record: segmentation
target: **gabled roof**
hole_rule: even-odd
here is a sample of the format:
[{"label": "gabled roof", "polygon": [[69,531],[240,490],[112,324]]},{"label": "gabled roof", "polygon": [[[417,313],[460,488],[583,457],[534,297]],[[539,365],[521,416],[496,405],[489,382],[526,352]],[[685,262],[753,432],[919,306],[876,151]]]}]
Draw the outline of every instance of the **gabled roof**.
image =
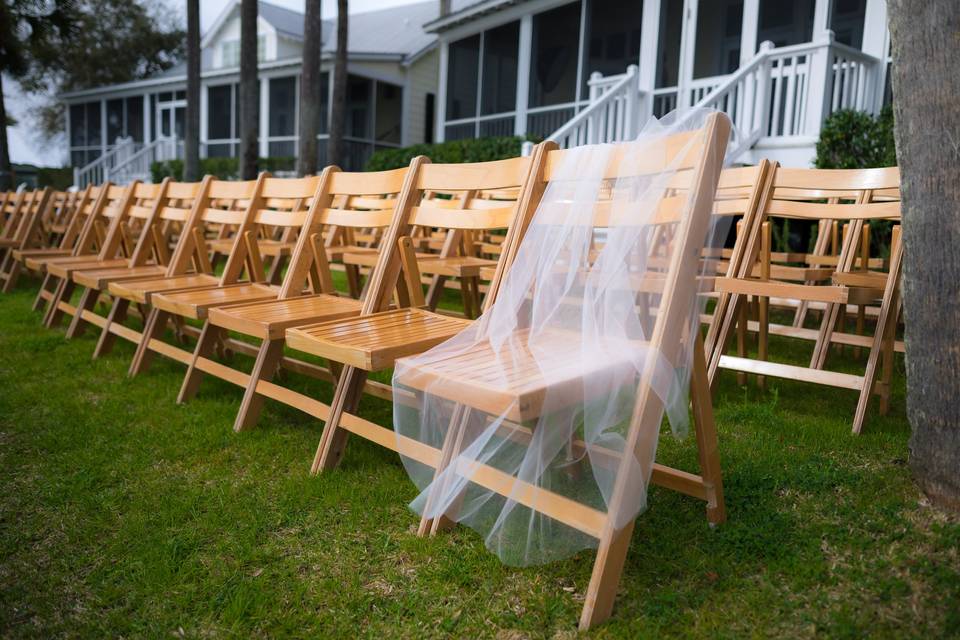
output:
[{"label": "gabled roof", "polygon": [[513,5],[522,3],[528,0],[451,0],[450,12],[446,15],[427,22],[422,26],[427,33],[436,33],[477,18],[481,16],[501,10]]},{"label": "gabled roof", "polygon": [[304,14],[300,12],[275,5],[268,2],[259,1],[258,6],[259,15],[267,22],[279,33],[287,37],[302,40],[304,33]]},{"label": "gabled roof", "polygon": [[[413,56],[432,44],[436,41],[436,36],[424,31],[423,24],[436,18],[439,13],[439,2],[435,0],[348,15],[348,49],[350,54],[392,54],[402,57]],[[336,48],[336,17],[323,21],[323,51],[333,53]]]}]

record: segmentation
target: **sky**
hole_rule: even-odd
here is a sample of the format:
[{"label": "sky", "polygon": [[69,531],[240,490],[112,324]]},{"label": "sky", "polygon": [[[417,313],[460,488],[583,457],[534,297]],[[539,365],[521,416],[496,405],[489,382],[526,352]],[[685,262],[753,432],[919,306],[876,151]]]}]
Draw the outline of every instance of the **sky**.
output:
[{"label": "sky", "polygon": [[[66,138],[44,141],[37,137],[28,114],[34,100],[29,96],[24,96],[16,82],[6,77],[2,78],[6,111],[18,122],[17,126],[7,128],[12,162],[34,164],[42,166],[62,166],[67,160]],[[350,13],[356,13],[418,2],[423,0],[349,0]],[[205,32],[232,0],[201,0],[201,28]],[[274,4],[303,12],[304,0],[266,0]],[[322,0],[322,16],[326,19],[336,16],[336,0]],[[167,0],[172,7],[182,4],[177,0]]]}]

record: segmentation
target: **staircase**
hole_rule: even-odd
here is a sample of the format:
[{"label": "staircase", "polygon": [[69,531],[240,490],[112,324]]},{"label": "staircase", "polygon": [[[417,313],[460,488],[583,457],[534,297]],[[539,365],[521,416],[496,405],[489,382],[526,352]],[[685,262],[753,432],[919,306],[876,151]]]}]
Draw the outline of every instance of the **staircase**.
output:
[{"label": "staircase", "polygon": [[108,180],[116,184],[126,184],[136,179],[146,182],[151,181],[150,167],[152,163],[176,158],[182,143],[178,143],[172,138],[160,138],[147,144],[137,143],[130,138],[117,138],[115,148],[83,167],[74,169],[74,185],[81,189],[90,184],[101,184]]},{"label": "staircase", "polygon": [[[878,112],[883,102],[882,61],[859,50],[833,41],[833,34],[827,30],[818,41],[777,48],[770,42],[764,42],[755,56],[730,75],[695,80],[685,87],[678,87],[676,100],[682,114],[685,109],[710,108],[726,112],[735,126],[727,158],[733,162],[753,163],[763,157],[778,160],[789,166],[809,166],[823,120],[831,113],[843,109]],[[596,73],[590,78],[590,104],[547,138],[564,148],[587,144],[616,142],[634,139],[654,110],[655,100],[662,99],[662,91],[648,92],[640,91],[637,66],[630,66],[623,75],[603,77]]]}]

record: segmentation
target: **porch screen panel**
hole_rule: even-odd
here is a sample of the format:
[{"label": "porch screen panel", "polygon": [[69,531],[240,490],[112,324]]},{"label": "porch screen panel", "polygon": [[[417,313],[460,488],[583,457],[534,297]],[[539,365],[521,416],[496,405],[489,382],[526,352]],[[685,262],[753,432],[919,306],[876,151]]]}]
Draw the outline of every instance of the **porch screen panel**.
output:
[{"label": "porch screen panel", "polygon": [[678,85],[679,71],[680,42],[682,29],[683,11],[683,0],[663,0],[661,6],[657,61],[656,88],[674,87]]},{"label": "porch screen panel", "polygon": [[643,2],[625,2],[621,0],[590,0],[588,4],[585,50],[584,54],[585,64],[582,82],[583,96],[587,95],[589,75],[594,72],[599,72],[604,76],[623,74],[629,65],[638,63],[640,50]]},{"label": "porch screen panel", "polygon": [[318,130],[320,134],[328,134],[329,118],[329,72],[323,72],[320,77],[321,91],[319,114],[320,121]]},{"label": "porch screen panel", "polygon": [[140,143],[144,141],[144,133],[143,128],[144,122],[143,99],[142,95],[125,98],[125,133],[136,142]]},{"label": "porch screen panel", "polygon": [[479,62],[480,34],[451,43],[448,51],[446,120],[452,120],[476,116],[477,88],[477,80],[479,72]]},{"label": "porch screen panel", "polygon": [[834,0],[831,19],[831,29],[835,34],[836,41],[858,49],[862,47],[864,23],[865,19],[866,0]]},{"label": "porch screen panel", "polygon": [[501,113],[514,111],[516,106],[516,91],[519,45],[519,22],[514,22],[484,32],[484,41],[482,66],[481,111],[482,115]]},{"label": "porch screen panel", "polygon": [[86,141],[86,127],[85,118],[86,114],[85,105],[81,104],[74,104],[69,107],[70,125],[70,143],[71,147],[75,147],[84,146]]},{"label": "porch screen panel", "polygon": [[577,97],[576,92],[581,6],[579,1],[534,16],[533,21],[529,105],[533,107],[557,105],[573,102]]},{"label": "porch screen panel", "polygon": [[760,0],[757,50],[761,43],[768,40],[774,43],[776,47],[787,46],[811,41],[812,37],[814,13],[815,9],[815,0],[794,0],[787,2],[780,0]]},{"label": "porch screen panel", "polygon": [[694,78],[703,78],[733,73],[739,66],[740,50],[743,15],[743,0],[715,0],[711,2],[703,2],[698,5],[696,45],[694,64]]},{"label": "porch screen panel", "polygon": [[[292,76],[281,78],[270,78],[269,83],[269,127],[268,134],[270,138],[281,137],[294,137],[296,133],[296,78]],[[269,144],[269,155],[275,157],[295,156],[296,144],[295,140],[270,140]]]},{"label": "porch screen panel", "polygon": [[108,146],[112,146],[116,144],[116,139],[124,136],[123,117],[124,106],[123,99],[113,99],[106,102],[107,122],[107,142]]},{"label": "porch screen panel", "polygon": [[402,125],[402,87],[388,83],[379,81],[376,84],[376,105],[375,140],[379,143],[391,143],[399,145],[401,141]]},{"label": "porch screen panel", "polygon": [[211,157],[228,157],[233,155],[233,149],[231,141],[233,137],[232,122],[233,107],[232,102],[232,85],[226,85],[212,86],[208,88],[207,115],[207,155]]},{"label": "porch screen panel", "polygon": [[346,135],[355,138],[369,139],[371,132],[371,116],[372,80],[358,76],[348,76],[346,115]]},{"label": "porch screen panel", "polygon": [[[101,133],[102,129],[101,114],[101,106],[100,102],[91,102],[86,104],[86,145],[91,146],[100,147],[102,144]],[[88,160],[89,161],[99,156],[98,153]]]}]

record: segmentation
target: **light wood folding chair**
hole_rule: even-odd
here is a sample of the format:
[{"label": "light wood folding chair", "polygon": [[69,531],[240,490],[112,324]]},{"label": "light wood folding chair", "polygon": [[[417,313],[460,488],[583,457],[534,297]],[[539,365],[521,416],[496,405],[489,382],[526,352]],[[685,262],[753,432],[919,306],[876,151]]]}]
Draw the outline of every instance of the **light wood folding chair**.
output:
[{"label": "light wood folding chair", "polygon": [[203,188],[203,183],[179,183],[165,179],[160,185],[139,185],[135,191],[127,216],[142,221],[142,229],[130,256],[123,267],[95,266],[78,268],[72,271],[70,276],[75,284],[83,289],[66,336],[70,338],[79,335],[88,323],[103,328],[109,319],[96,313],[95,306],[101,296],[108,293],[109,283],[130,280],[139,280],[163,277],[167,270],[170,257],[170,242],[175,226],[184,224],[188,219],[194,202]]},{"label": "light wood folding chair", "polygon": [[[756,222],[760,226],[738,277],[717,279],[716,288],[733,296],[717,336],[716,346],[709,367],[735,370],[741,374],[778,377],[858,391],[859,398],[853,422],[853,433],[861,432],[872,393],[881,396],[880,410],[885,413],[888,408],[897,322],[900,307],[899,288],[902,257],[900,234],[899,172],[896,168],[853,170],[780,169],[776,169],[772,193]],[[813,220],[823,227],[835,221],[846,224],[841,250],[835,260],[822,256],[797,256],[795,260],[811,262],[816,266],[779,264],[771,247],[771,221],[779,219]],[[819,329],[772,324],[769,319],[770,300],[795,300],[794,309],[804,303],[821,305],[823,311]],[[768,337],[773,332],[779,336],[813,341],[813,354],[807,367],[768,361]],[[870,349],[864,375],[847,374],[823,369],[831,343]],[[869,221],[893,221],[887,271],[871,269],[884,262],[869,256]],[[837,329],[838,319],[850,304],[855,309],[877,306],[874,336]],[[758,335],[758,353],[755,359],[746,357],[746,334],[753,327]],[[738,334],[737,356],[723,354],[735,326]],[[757,318],[751,321],[748,316],[746,296],[756,298]],[[795,256],[786,253],[788,263]]]},{"label": "light wood folding chair", "polygon": [[[378,231],[389,227],[407,169],[366,173],[345,173],[334,167],[327,167],[319,178],[319,189],[300,229],[291,264],[276,299],[211,308],[178,397],[178,402],[189,400],[196,392],[205,372],[247,388],[233,428],[238,430],[255,424],[263,399],[257,392],[258,383],[271,379],[280,365],[327,380],[334,380],[329,371],[283,356],[285,329],[291,326],[359,315],[362,304],[359,300],[339,295],[335,292],[329,261],[330,250],[342,251],[344,245],[332,245],[338,237],[351,235],[349,231]],[[211,359],[215,344],[224,338],[227,329],[261,341],[252,373],[248,374]],[[308,281],[312,282],[311,293],[305,293]],[[325,240],[323,229],[336,230],[328,233]],[[340,207],[333,207],[334,202],[342,203]]]},{"label": "light wood folding chair", "polygon": [[53,200],[51,191],[48,187],[25,194],[20,194],[23,198],[18,198],[19,204],[15,213],[10,216],[0,238],[0,280],[3,284],[1,290],[5,293],[12,291],[21,269],[20,263],[15,258],[15,252],[46,244],[42,224],[44,216],[48,215],[48,210]]},{"label": "light wood folding chair", "polygon": [[[257,243],[262,227],[279,227],[299,230],[307,219],[309,206],[317,197],[320,181],[318,176],[299,179],[277,179],[264,174],[251,195],[247,210],[234,238],[234,246],[225,264],[223,274],[215,286],[182,290],[166,290],[152,293],[150,299],[151,309],[142,340],[130,368],[131,375],[136,375],[148,365],[153,341],[158,340],[168,319],[205,321],[210,309],[226,305],[257,302],[275,299],[280,291],[279,287],[269,284]],[[219,347],[223,342],[212,343],[206,338],[207,334],[222,335],[217,329],[206,325],[199,338],[203,349]],[[250,346],[238,341],[229,342],[244,350]],[[188,364],[193,358],[191,353],[186,360],[175,358]]]},{"label": "light wood folding chair", "polygon": [[[676,156],[691,140],[686,133],[669,140],[664,164],[651,157],[649,171],[656,171],[676,160],[687,175],[688,188],[656,217],[657,224],[668,230],[674,249],[661,271],[638,278],[639,291],[655,293],[658,297],[648,342],[651,354],[661,354],[674,363],[680,354],[685,323],[695,296],[698,261],[686,259],[706,233],[730,125],[725,115],[710,115],[704,129],[695,133],[697,144],[683,159]],[[461,433],[472,411],[480,410],[493,415],[508,415],[514,433],[525,433],[518,426],[540,415],[545,390],[577,382],[577,368],[563,367],[561,362],[579,362],[580,353],[563,354],[569,343],[558,334],[556,344],[557,370],[547,371],[516,361],[502,366],[513,367],[504,375],[515,382],[508,390],[484,380],[484,365],[494,352],[481,346],[464,356],[454,356],[434,365],[410,366],[400,383],[414,390],[428,388],[455,404],[454,416],[440,450],[419,442],[400,453],[435,470],[437,475],[464,455]],[[611,612],[634,525],[632,520],[619,529],[615,519],[631,488],[645,479],[637,474],[636,461],[647,458],[610,451],[608,462],[615,481],[606,512],[541,487],[534,486],[476,460],[465,461],[461,475],[471,482],[597,539],[598,550],[580,621],[581,630],[607,619]],[[693,351],[691,394],[701,472],[700,476],[657,464],[648,471],[652,482],[706,501],[708,521],[721,523],[725,516],[719,458],[702,342],[698,333]],[[625,435],[625,453],[652,447],[663,416],[663,404],[650,385],[657,355],[651,355],[640,373],[633,413]],[[419,532],[424,535],[451,525],[457,516],[455,504],[441,519],[422,519]],[[548,183],[564,152],[551,151],[542,179]],[[613,220],[602,220],[599,207],[596,227],[616,226]],[[574,455],[586,445],[582,442],[573,442]],[[577,402],[577,394],[570,393],[571,402]],[[522,330],[513,340],[523,340]],[[629,177],[610,174],[610,178]]]},{"label": "light wood folding chair", "polygon": [[[139,349],[143,342],[144,333],[126,324],[130,305],[137,305],[146,326],[150,321],[150,307],[152,296],[156,293],[214,287],[220,280],[213,272],[208,244],[208,236],[215,234],[222,225],[242,225],[252,214],[251,197],[258,188],[258,181],[235,182],[214,180],[209,175],[200,183],[184,221],[167,220],[179,226],[179,235],[166,268],[161,276],[114,280],[106,283],[106,291],[114,301],[100,334],[94,357],[110,352],[117,337],[130,341]],[[149,347],[183,363],[188,361],[191,352],[166,343],[155,337]],[[181,323],[175,324],[177,337],[184,341],[189,334],[195,337],[200,333],[195,327]],[[182,211],[171,211],[175,218],[183,217]],[[155,332],[159,336],[164,328],[165,322]]]}]

